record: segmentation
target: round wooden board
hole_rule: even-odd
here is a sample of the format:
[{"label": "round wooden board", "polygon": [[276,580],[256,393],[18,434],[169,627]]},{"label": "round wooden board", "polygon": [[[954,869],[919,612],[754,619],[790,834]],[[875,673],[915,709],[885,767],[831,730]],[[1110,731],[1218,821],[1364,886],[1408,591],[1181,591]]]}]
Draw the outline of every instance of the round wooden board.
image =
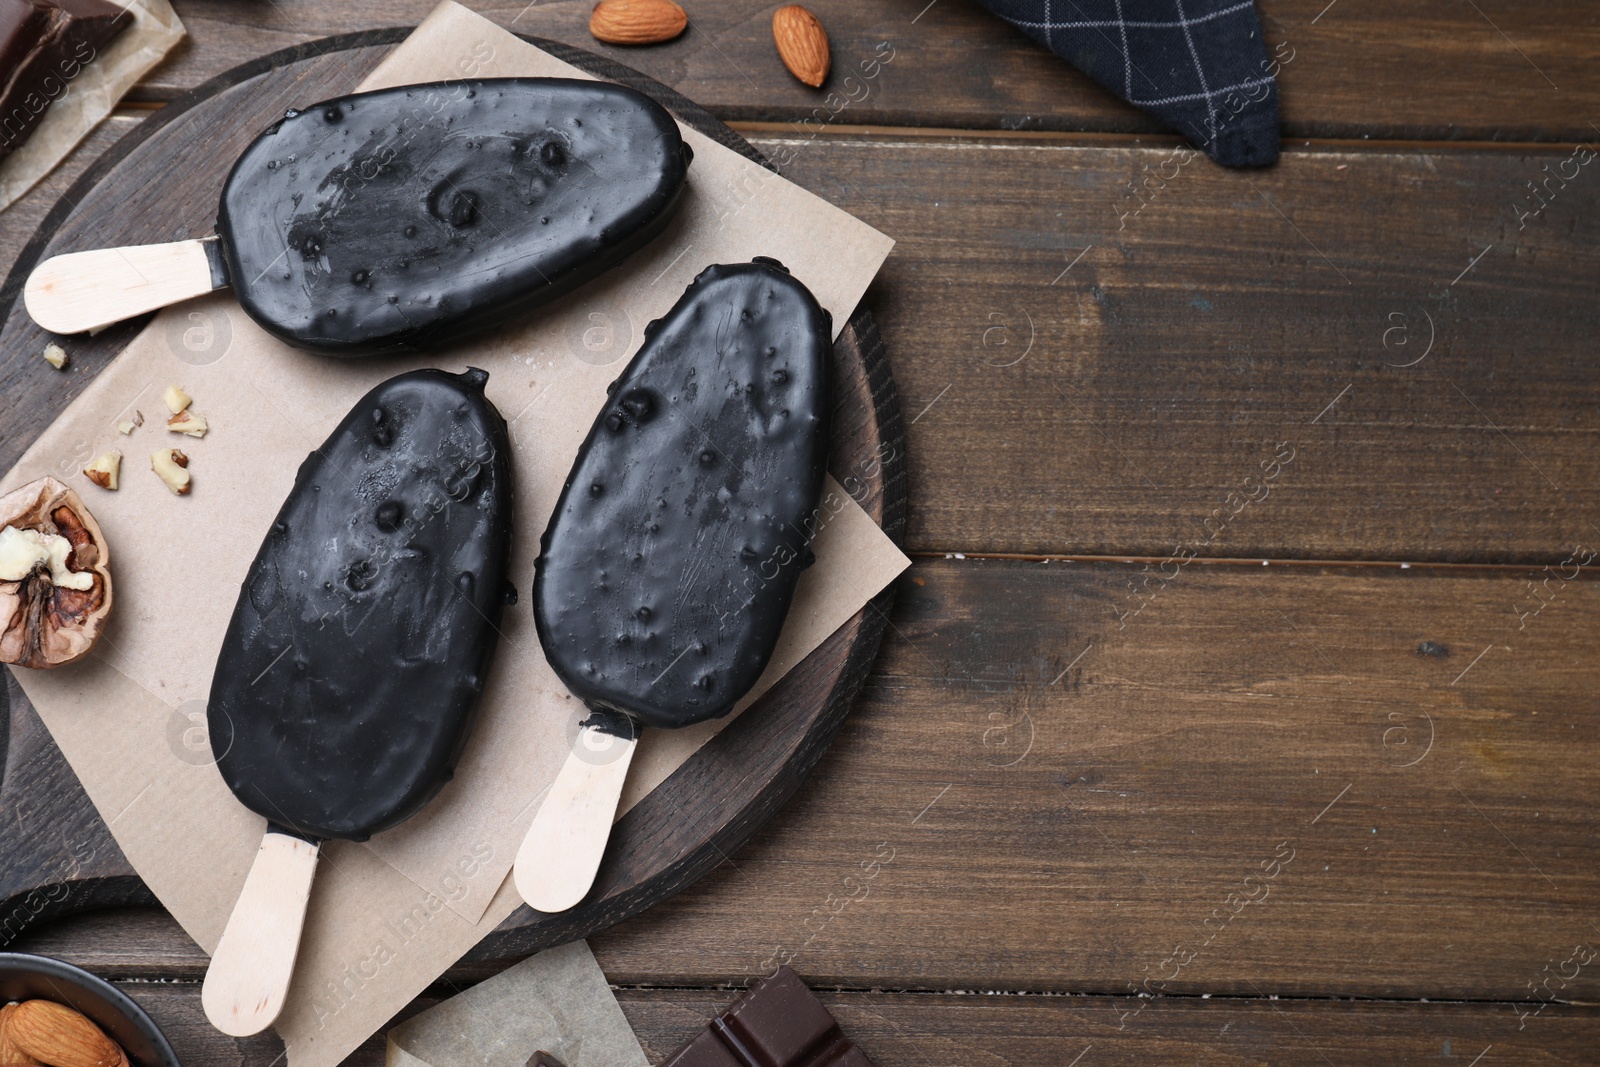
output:
[{"label": "round wooden board", "polygon": [[[67,251],[198,237],[211,232],[220,188],[231,162],[252,138],[286,109],[350,91],[411,30],[399,28],[334,37],[281,51],[223,74],[166,106],[114,147],[65,192],[18,259],[0,292],[5,318],[0,338],[0,470],[11,466],[34,439],[149,320],[139,320],[67,342],[73,358],[66,375],[48,368],[39,355],[52,336],[34,325],[17,298],[29,270],[43,257]],[[593,934],[684,889],[740,847],[797,789],[839,728],[875,657],[893,598],[887,589],[618,822],[592,894],[572,912],[546,916],[522,906],[470,954],[478,960],[514,956]],[[9,730],[0,734],[0,810],[18,814],[0,824],[0,945],[40,919],[98,907],[157,903],[127,862],[21,690],[8,678]],[[841,481],[852,475],[866,487],[856,498],[898,543],[906,523],[905,465],[899,408],[885,352],[869,311],[858,308],[834,347],[836,403],[831,469]],[[604,58],[554,42],[526,39],[597,76],[627,84],[656,98],[685,123],[764,165],[766,161],[733,131],[664,85]],[[67,842],[94,857],[80,865]]]}]

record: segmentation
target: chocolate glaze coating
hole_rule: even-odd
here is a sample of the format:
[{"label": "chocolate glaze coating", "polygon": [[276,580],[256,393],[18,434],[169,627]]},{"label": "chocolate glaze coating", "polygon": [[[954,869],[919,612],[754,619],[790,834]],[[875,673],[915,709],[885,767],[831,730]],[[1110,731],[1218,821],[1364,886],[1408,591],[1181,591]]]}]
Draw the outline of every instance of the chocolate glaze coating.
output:
[{"label": "chocolate glaze coating", "polygon": [[447,783],[467,739],[495,647],[502,608],[508,601],[507,565],[511,531],[512,482],[505,422],[484,395],[485,372],[473,369],[459,375],[429,369],[400,375],[376,387],[355,406],[320,449],[309,455],[247,574],[217,662],[207,710],[210,736],[222,777],[245,806],[303,837],[362,840],[413,815]]},{"label": "chocolate glaze coating", "polygon": [[773,260],[760,259],[750,264],[709,266],[665,317],[645,327],[646,342],[618,380],[582,446],[542,539],[533,596],[538,632],[549,663],[570,691],[593,708],[621,712],[648,726],[678,727],[727,714],[755,682],[771,656],[814,534],[829,437],[831,318],[805,287]]},{"label": "chocolate glaze coating", "polygon": [[291,112],[245,149],[224,187],[217,226],[230,279],[244,308],[264,328],[291,344],[345,357],[434,345],[501,324],[582,284],[621,261],[664,229],[679,202],[691,154],[670,114],[645,95],[615,84],[567,79],[487,79],[402,87],[337,98]]}]

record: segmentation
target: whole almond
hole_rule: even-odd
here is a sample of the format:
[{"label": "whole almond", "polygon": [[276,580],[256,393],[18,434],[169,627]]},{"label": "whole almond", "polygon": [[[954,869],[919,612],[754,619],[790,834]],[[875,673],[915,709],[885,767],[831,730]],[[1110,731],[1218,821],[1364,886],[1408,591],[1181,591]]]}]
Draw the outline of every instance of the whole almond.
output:
[{"label": "whole almond", "polygon": [[123,1050],[86,1017],[71,1008],[51,1001],[36,999],[20,1003],[5,1020],[5,1035],[25,1053],[49,1067],[120,1067],[127,1063]]},{"label": "whole almond", "polygon": [[683,8],[671,0],[601,0],[591,12],[590,33],[600,41],[618,45],[643,45],[664,42],[678,37],[687,26],[687,15]]},{"label": "whole almond", "polygon": [[15,1011],[18,1005],[14,1003],[9,1003],[0,1008],[0,1065],[37,1064],[37,1061],[18,1048],[6,1033],[9,1018]]},{"label": "whole almond", "polygon": [[825,29],[815,15],[800,5],[787,5],[774,12],[772,26],[774,40],[780,57],[789,71],[802,82],[814,88],[822,86],[829,72],[831,60],[828,38]]}]

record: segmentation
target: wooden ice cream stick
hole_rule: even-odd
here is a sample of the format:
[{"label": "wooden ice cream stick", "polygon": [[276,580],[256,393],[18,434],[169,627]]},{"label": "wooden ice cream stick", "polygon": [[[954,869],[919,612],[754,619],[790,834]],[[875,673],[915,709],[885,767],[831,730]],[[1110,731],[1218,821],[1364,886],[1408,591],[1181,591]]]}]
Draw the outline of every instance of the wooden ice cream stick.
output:
[{"label": "wooden ice cream stick", "polygon": [[25,284],[23,295],[28,312],[41,327],[59,334],[84,333],[229,286],[215,236],[208,239],[84,251],[52,257],[33,269]]},{"label": "wooden ice cream stick", "polygon": [[271,826],[265,836],[207,971],[202,988],[202,1007],[210,1023],[223,1033],[236,1037],[251,1036],[269,1027],[283,1010],[299,948],[306,910],[320,850],[319,844]]}]

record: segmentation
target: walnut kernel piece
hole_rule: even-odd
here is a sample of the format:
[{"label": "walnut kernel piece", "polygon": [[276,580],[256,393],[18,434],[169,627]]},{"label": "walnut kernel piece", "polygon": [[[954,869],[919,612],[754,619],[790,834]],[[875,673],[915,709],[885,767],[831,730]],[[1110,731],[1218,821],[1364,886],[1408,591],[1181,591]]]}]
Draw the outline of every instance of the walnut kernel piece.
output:
[{"label": "walnut kernel piece", "polygon": [[132,417],[121,420],[117,424],[117,428],[119,432],[125,435],[131,434],[134,429],[143,425],[144,419],[142,412],[135,410]]},{"label": "walnut kernel piece", "polygon": [[176,449],[163,449],[151,453],[151,468],[175,495],[187,495],[191,489],[191,476],[186,469],[189,461],[186,454]]},{"label": "walnut kernel piece", "polygon": [[171,385],[164,391],[164,400],[171,412],[177,414],[185,410],[192,402],[192,398],[179,386]]},{"label": "walnut kernel piece", "polygon": [[58,587],[82,591],[92,588],[93,575],[87,572],[69,570],[67,560],[72,552],[72,544],[61,534],[47,534],[35,529],[9,526],[0,528],[0,582],[20,581],[36,570],[47,572],[51,583]]},{"label": "walnut kernel piece", "polygon": [[182,433],[197,438],[204,437],[209,427],[204,417],[189,408],[172,416],[167,423],[167,429],[171,432]]},{"label": "walnut kernel piece", "polygon": [[68,362],[68,354],[60,345],[52,342],[47,344],[43,352],[43,359],[58,370],[63,370]]},{"label": "walnut kernel piece", "polygon": [[123,456],[119,450],[108,450],[95,459],[89,466],[83,469],[82,473],[100,487],[113,491],[118,490],[120,467]]},{"label": "walnut kernel piece", "polygon": [[44,477],[0,498],[0,612],[0,661],[33,668],[51,668],[86,657],[96,641],[113,602],[108,549],[103,533],[76,493],[54,478]]}]

